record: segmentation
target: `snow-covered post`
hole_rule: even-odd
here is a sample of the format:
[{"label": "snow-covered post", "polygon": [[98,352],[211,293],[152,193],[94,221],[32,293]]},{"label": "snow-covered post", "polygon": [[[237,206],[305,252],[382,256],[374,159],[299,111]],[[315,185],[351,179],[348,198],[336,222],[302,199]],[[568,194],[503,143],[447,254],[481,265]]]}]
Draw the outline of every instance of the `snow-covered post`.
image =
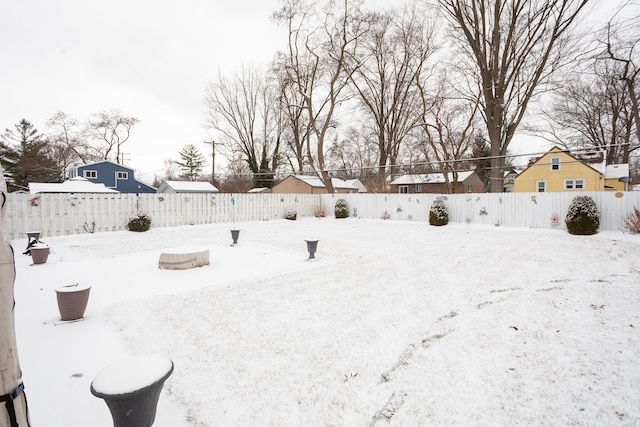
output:
[{"label": "snow-covered post", "polygon": [[0,224],[0,427],[27,427],[29,423],[25,398],[22,381],[22,377],[17,350],[14,311],[14,296],[15,266],[13,249],[5,237],[4,215],[7,198],[6,184],[3,176],[0,172],[0,201],[1,205]]}]

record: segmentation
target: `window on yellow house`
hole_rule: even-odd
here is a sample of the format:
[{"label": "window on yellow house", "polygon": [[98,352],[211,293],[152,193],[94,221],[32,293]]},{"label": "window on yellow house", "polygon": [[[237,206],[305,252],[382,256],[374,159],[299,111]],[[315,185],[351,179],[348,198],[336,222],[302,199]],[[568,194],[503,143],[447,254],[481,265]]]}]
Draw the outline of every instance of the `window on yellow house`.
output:
[{"label": "window on yellow house", "polygon": [[560,157],[555,157],[551,158],[551,171],[559,171],[560,169]]},{"label": "window on yellow house", "polygon": [[565,180],[565,190],[579,190],[584,189],[584,180],[582,179],[571,179],[569,180]]},{"label": "window on yellow house", "polygon": [[537,192],[545,192],[546,190],[546,181],[538,181],[537,184]]}]

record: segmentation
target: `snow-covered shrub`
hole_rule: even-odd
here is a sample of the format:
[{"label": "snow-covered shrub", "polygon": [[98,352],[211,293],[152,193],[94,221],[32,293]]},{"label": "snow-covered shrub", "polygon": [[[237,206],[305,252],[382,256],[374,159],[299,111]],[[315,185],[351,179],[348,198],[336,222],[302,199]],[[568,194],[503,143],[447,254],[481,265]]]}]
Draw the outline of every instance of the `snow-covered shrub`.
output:
[{"label": "snow-covered shrub", "polygon": [[290,220],[296,220],[297,216],[297,211],[293,209],[287,209],[284,214],[284,218]]},{"label": "snow-covered shrub", "polygon": [[335,208],[334,207],[335,218],[347,218],[349,215],[348,206],[346,200],[341,198],[336,201]]},{"label": "snow-covered shrub", "polygon": [[570,234],[579,235],[591,235],[597,233],[599,226],[599,212],[595,202],[590,196],[577,196],[572,201],[569,206],[567,214],[565,218],[565,223]]},{"label": "snow-covered shrub", "polygon": [[324,208],[320,206],[318,206],[314,208],[314,216],[317,218],[322,218],[326,217],[326,212]]},{"label": "snow-covered shrub", "polygon": [[634,234],[640,233],[640,210],[634,207],[634,212],[629,213],[624,221],[625,228],[630,232]]},{"label": "snow-covered shrub", "polygon": [[127,225],[128,230],[138,232],[143,232],[149,230],[151,223],[151,217],[147,213],[139,212],[137,214],[129,218],[129,221]]},{"label": "snow-covered shrub", "polygon": [[436,199],[432,204],[430,209],[429,216],[429,221],[430,225],[438,226],[442,226],[448,224],[448,211],[446,206],[441,199]]}]

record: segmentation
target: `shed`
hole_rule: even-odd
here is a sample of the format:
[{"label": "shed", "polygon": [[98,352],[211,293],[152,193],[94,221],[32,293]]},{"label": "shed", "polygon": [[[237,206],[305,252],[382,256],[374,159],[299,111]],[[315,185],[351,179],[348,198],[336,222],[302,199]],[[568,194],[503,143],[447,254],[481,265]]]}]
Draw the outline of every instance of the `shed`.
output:
[{"label": "shed", "polygon": [[[325,184],[320,178],[315,176],[295,175],[290,175],[272,188],[272,193],[285,193],[308,194],[326,194],[327,190]],[[338,178],[332,178],[332,184],[335,192],[344,194],[349,193],[358,193],[358,188]]]},{"label": "shed", "polygon": [[219,190],[209,182],[197,181],[171,181],[163,180],[157,191],[159,193],[208,193],[219,192]]},{"label": "shed", "polygon": [[357,193],[366,193],[369,191],[368,190],[364,184],[358,179],[350,179],[344,181],[349,185],[356,187],[358,189]]}]

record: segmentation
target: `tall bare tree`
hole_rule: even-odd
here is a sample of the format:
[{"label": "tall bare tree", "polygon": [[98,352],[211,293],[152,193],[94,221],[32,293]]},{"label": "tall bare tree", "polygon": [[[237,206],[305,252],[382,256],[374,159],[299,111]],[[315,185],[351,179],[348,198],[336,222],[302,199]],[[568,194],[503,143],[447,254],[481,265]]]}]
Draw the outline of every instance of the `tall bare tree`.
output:
[{"label": "tall bare tree", "polygon": [[294,173],[302,174],[305,169],[305,164],[309,164],[306,154],[307,148],[309,144],[310,130],[306,113],[305,108],[304,100],[298,91],[297,87],[290,77],[286,69],[287,61],[285,54],[280,53],[277,57],[273,64],[273,72],[277,82],[278,94],[278,104],[282,134],[283,148],[282,153],[288,162],[291,169]]},{"label": "tall bare tree", "polygon": [[428,60],[435,51],[435,25],[429,20],[427,11],[420,9],[415,2],[405,7],[403,11],[375,12],[369,13],[363,18],[369,21],[370,27],[359,45],[358,62],[352,75],[352,79],[365,119],[370,126],[378,146],[378,165],[379,187],[384,188],[387,174],[392,172],[398,158],[401,146],[416,124],[420,102],[413,83],[418,79],[426,79]]},{"label": "tall bare tree", "polygon": [[310,130],[310,142],[316,145],[314,151],[309,143],[307,149],[307,158],[310,164],[320,175],[329,194],[334,192],[330,176],[325,164],[325,140],[336,125],[336,110],[347,98],[346,88],[356,67],[347,64],[355,59],[355,52],[363,30],[360,16],[361,0],[328,1],[320,11],[315,3],[302,0],[282,0],[283,6],[274,13],[274,18],[288,29],[288,49],[285,55],[286,60],[285,69],[290,80],[302,98]]},{"label": "tall bare tree", "polygon": [[211,127],[224,135],[221,142],[228,158],[232,158],[236,152],[242,153],[254,177],[255,184],[259,187],[271,187],[274,173],[279,164],[281,126],[279,122],[278,91],[262,72],[253,67],[247,67],[230,77],[226,77],[219,73],[216,81],[210,83],[205,95],[205,103],[208,109],[208,122]]},{"label": "tall bare tree", "polygon": [[634,150],[639,148],[640,140],[640,113],[639,98],[640,54],[638,50],[640,43],[640,15],[637,10],[633,13],[624,13],[631,7],[631,3],[625,3],[616,14],[625,17],[621,19],[613,18],[608,22],[605,42],[606,50],[602,57],[616,64],[616,77],[626,85],[632,118],[635,123],[635,147],[628,147]]},{"label": "tall bare tree", "polygon": [[628,163],[630,152],[638,148],[633,132],[633,117],[626,84],[618,78],[610,70],[600,69],[593,73],[582,73],[573,77],[567,85],[555,91],[553,105],[544,115],[546,119],[542,131],[537,133],[553,143],[566,147],[605,150],[608,164],[617,163]]},{"label": "tall bare tree", "polygon": [[93,115],[87,122],[85,126],[85,139],[81,144],[80,150],[84,151],[86,160],[107,160],[114,161],[119,164],[123,163],[122,152],[122,146],[130,139],[132,128],[139,123],[139,119],[131,116],[126,116],[115,110],[110,111],[104,111]]},{"label": "tall bare tree", "polygon": [[421,96],[420,126],[422,131],[420,136],[424,149],[426,159],[430,154],[436,163],[435,171],[442,172],[449,193],[455,192],[461,160],[468,156],[473,146],[477,125],[477,115],[480,101],[479,96],[471,99],[457,98],[446,80],[442,77],[436,93],[429,95],[422,82],[418,81],[417,86]]},{"label": "tall bare tree", "polygon": [[482,90],[481,109],[491,147],[491,169],[490,192],[502,192],[502,171],[507,150],[532,98],[543,88],[553,74],[563,63],[576,19],[589,0],[437,0],[443,11],[452,24],[452,32],[470,63],[470,70]]},{"label": "tall bare tree", "polygon": [[82,151],[79,151],[83,140],[81,124],[75,119],[69,115],[61,111],[57,111],[46,123],[48,131],[46,136],[52,145],[52,151],[55,159],[59,166],[62,177],[66,176],[69,167],[78,161],[87,162]]}]

